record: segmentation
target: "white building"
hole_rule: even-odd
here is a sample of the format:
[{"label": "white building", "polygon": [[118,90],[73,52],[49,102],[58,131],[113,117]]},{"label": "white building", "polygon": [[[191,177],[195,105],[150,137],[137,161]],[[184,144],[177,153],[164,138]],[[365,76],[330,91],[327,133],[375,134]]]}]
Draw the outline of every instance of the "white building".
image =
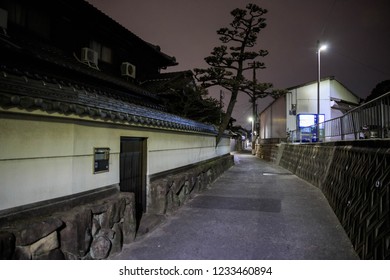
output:
[{"label": "white building", "polygon": [[[260,113],[260,139],[282,139],[286,138],[288,132],[296,130],[299,126],[298,119],[304,115],[308,115],[314,120],[314,115],[317,114],[317,81],[307,83],[289,88],[287,94],[276,100]],[[321,80],[320,85],[320,110],[319,114],[324,116],[320,118],[320,122],[339,117],[359,104],[360,98],[358,97],[342,84],[333,77],[328,77]]]}]

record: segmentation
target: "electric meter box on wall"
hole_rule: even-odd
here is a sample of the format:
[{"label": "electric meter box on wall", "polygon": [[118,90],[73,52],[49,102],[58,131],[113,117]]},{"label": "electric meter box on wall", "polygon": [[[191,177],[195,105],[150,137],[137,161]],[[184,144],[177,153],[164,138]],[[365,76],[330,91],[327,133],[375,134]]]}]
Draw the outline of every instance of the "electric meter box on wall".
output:
[{"label": "electric meter box on wall", "polygon": [[109,162],[110,148],[94,148],[94,173],[108,172],[109,170]]}]

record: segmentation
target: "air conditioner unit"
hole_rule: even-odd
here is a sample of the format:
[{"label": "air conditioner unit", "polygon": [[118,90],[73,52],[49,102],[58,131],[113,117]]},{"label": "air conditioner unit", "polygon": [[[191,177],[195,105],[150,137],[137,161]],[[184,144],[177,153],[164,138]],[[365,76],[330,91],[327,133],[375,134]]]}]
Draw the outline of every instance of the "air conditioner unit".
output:
[{"label": "air conditioner unit", "polygon": [[121,65],[121,72],[122,76],[127,76],[132,78],[135,79],[136,75],[136,69],[135,65],[131,64],[127,62],[123,62]]},{"label": "air conditioner unit", "polygon": [[89,48],[82,48],[81,51],[81,61],[84,63],[88,64],[92,64],[92,65],[97,67],[98,63],[98,52],[95,51]]}]

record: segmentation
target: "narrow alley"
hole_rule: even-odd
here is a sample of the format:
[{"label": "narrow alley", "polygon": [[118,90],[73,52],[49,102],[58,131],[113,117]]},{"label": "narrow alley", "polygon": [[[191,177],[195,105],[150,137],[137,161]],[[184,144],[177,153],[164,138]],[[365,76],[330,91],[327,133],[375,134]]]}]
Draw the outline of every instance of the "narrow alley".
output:
[{"label": "narrow alley", "polygon": [[306,260],[319,259],[326,260],[359,259],[346,234],[321,191],[282,168],[268,163],[249,154],[235,154],[235,165],[217,179],[209,189],[190,200],[176,212],[168,217],[159,227],[128,245],[124,245],[122,252],[111,259],[134,259],[138,260],[165,259],[191,260],[254,259],[282,260],[287,259]]}]

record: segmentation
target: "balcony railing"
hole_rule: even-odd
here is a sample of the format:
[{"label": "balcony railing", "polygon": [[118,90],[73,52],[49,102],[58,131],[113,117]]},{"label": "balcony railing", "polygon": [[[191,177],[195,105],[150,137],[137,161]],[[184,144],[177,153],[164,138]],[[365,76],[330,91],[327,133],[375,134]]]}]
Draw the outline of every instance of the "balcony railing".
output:
[{"label": "balcony railing", "polygon": [[[347,140],[382,138],[390,138],[390,91],[382,96],[353,109],[340,117],[329,120],[319,124],[319,138],[316,134],[316,125],[310,127],[310,129],[300,129],[290,132],[288,139],[289,142],[317,142]],[[315,133],[306,133],[303,131],[311,131]]]}]

